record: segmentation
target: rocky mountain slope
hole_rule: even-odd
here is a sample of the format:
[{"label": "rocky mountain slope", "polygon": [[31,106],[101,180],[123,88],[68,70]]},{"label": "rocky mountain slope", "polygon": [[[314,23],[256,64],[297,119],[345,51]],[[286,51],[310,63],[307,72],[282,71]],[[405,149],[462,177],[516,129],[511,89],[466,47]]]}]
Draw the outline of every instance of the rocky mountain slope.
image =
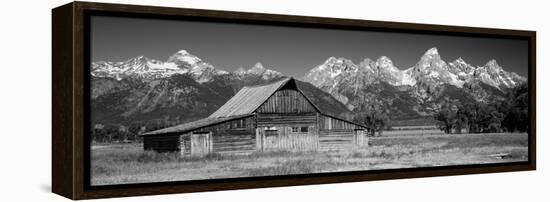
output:
[{"label": "rocky mountain slope", "polygon": [[[206,117],[220,107],[244,86],[255,85],[273,82],[285,77],[282,73],[264,67],[261,63],[257,63],[249,69],[242,68],[234,72],[229,72],[217,69],[186,51],[182,50],[174,54],[165,62],[151,59],[141,56],[122,62],[98,62],[92,63],[91,74],[91,107],[93,124],[108,125],[120,125],[127,126],[133,124],[147,125],[152,123],[164,125],[172,125],[187,122]],[[328,106],[329,113],[339,116],[348,116],[352,113],[342,104],[328,94],[308,83],[297,82],[307,95],[316,95],[314,101],[319,106]]]},{"label": "rocky mountain slope", "polygon": [[[451,100],[463,102],[497,102],[503,99],[507,90],[525,82],[526,78],[504,70],[494,59],[482,66],[470,65],[461,58],[449,63],[442,60],[436,48],[432,48],[423,54],[417,63],[410,68],[402,70],[394,65],[390,58],[383,56],[375,60],[367,58],[357,64],[350,60],[342,57],[331,57],[321,64],[311,69],[297,84],[317,105],[334,115],[351,119],[354,113],[371,110],[375,106],[389,108],[391,119],[398,120],[428,117],[439,107],[442,101]],[[274,82],[285,77],[283,73],[264,67],[260,62],[247,69],[241,68],[233,72],[221,70],[185,50],[181,50],[171,56],[165,62],[141,56],[121,62],[95,62],[91,64],[91,104],[93,124],[110,124],[127,126],[132,124],[145,125],[155,122],[164,125],[173,125],[206,117],[222,105],[244,86]]]},{"label": "rocky mountain slope", "polygon": [[463,102],[497,102],[504,99],[504,94],[510,89],[526,81],[524,77],[512,72],[508,72],[502,69],[495,60],[491,60],[483,66],[476,67],[467,63],[461,58],[449,63],[442,60],[437,48],[431,48],[422,55],[417,63],[408,69],[402,70],[394,66],[390,58],[383,56],[375,61],[368,58],[356,65],[349,59],[331,57],[321,64],[307,72],[302,80],[310,83],[328,93],[347,106],[351,110],[357,112],[368,110],[374,106],[383,105],[391,110],[391,119],[408,119],[431,115],[439,106],[441,100],[453,100]]}]

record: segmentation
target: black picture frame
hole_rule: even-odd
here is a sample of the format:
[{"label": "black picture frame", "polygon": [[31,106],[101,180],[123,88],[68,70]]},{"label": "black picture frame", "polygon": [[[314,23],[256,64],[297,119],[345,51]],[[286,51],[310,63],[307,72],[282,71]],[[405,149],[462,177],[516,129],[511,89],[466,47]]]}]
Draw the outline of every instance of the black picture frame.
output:
[{"label": "black picture frame", "polygon": [[[210,191],[317,184],[426,177],[501,172],[536,170],[536,32],[530,31],[452,26],[344,19],[283,15],[191,9],[130,5],[83,2],[72,2],[52,10],[52,154],[52,192],[73,199],[84,199],[129,196]],[[529,65],[528,76],[530,125],[528,134],[529,154],[527,162],[451,166],[363,171],[282,176],[250,177],[244,178],[204,180],[117,185],[90,186],[90,140],[88,118],[89,112],[90,28],[90,16],[113,16],[181,20],[192,20],[271,25],[378,31],[401,33],[413,33],[473,37],[486,37],[512,39],[524,39],[529,41]]]}]

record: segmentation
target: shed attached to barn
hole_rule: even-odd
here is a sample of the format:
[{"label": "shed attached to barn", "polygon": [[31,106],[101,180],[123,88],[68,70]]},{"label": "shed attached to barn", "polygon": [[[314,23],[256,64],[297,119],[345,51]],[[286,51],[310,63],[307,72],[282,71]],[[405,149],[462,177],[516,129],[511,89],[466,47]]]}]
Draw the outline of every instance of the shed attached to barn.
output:
[{"label": "shed attached to barn", "polygon": [[325,113],[313,104],[297,86],[296,81],[292,78],[287,78],[270,84],[244,87],[219,109],[206,118],[187,123],[142,134],[144,149],[159,151],[178,151],[183,155],[201,155],[214,152],[219,153],[247,153],[255,151],[289,150],[294,151],[303,151],[349,147],[368,144],[365,131],[367,128],[363,125]]}]

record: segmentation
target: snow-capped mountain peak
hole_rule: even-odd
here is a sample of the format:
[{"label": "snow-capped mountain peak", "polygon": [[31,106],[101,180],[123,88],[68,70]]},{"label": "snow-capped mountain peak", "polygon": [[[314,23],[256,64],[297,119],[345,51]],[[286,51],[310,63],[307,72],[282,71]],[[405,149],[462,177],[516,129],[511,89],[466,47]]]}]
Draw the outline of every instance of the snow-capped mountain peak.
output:
[{"label": "snow-capped mountain peak", "polygon": [[322,64],[317,67],[319,69],[330,69],[326,71],[330,71],[334,73],[333,75],[335,76],[344,71],[355,70],[356,70],[356,65],[350,60],[346,58],[341,57],[337,57],[331,56]]},{"label": "snow-capped mountain peak", "polygon": [[376,66],[377,66],[379,70],[386,70],[395,71],[399,71],[394,65],[391,59],[385,56],[381,56],[376,62]]},{"label": "snow-capped mountain peak", "polygon": [[[355,65],[352,61],[344,58],[330,57],[323,63],[310,70],[303,78],[303,80],[309,82],[325,91],[348,106],[353,98],[348,95],[356,96],[361,93],[361,89],[370,89],[370,86],[376,85],[380,82],[384,82],[394,86],[410,86],[402,89],[413,89],[411,93],[415,97],[422,100],[428,101],[442,91],[438,91],[448,85],[450,85],[468,92],[477,92],[480,88],[478,83],[484,83],[497,88],[504,92],[504,87],[509,88],[516,86],[526,79],[514,73],[509,73],[505,71],[494,61],[490,61],[483,67],[476,67],[469,64],[461,57],[449,63],[443,61],[439,53],[438,49],[434,47],[426,51],[415,65],[407,69],[403,70],[395,66],[390,58],[383,56],[374,61],[368,58],[364,59],[359,65]],[[487,97],[487,94],[478,94],[476,98],[483,99]],[[464,89],[465,84],[468,84],[466,89]]]},{"label": "snow-capped mountain peak", "polygon": [[497,61],[494,59],[489,60],[485,65],[488,66],[499,66]]},{"label": "snow-capped mountain peak", "polygon": [[264,73],[266,70],[262,63],[258,62],[256,64],[247,71],[247,73],[260,74]]},{"label": "snow-capped mountain peak", "polygon": [[238,69],[235,73],[238,75],[242,75],[246,74],[253,75],[257,75],[262,76],[262,78],[267,80],[272,78],[279,77],[283,76],[283,74],[277,71],[272,70],[264,67],[264,66],[261,62],[257,62],[256,64],[249,69],[245,71],[244,69]]},{"label": "snow-capped mountain peak", "polygon": [[[374,61],[368,58],[365,59],[357,65],[347,58],[329,57],[325,62],[310,70],[303,78],[304,81],[307,81],[321,88],[331,89],[346,86],[354,86],[358,88],[361,85],[368,85],[378,81],[383,81],[395,86],[410,85],[414,85],[415,83],[414,79],[397,68],[394,65],[390,58],[383,56]],[[333,93],[336,91],[329,90],[328,92],[345,104],[347,99],[342,95]]]},{"label": "snow-capped mountain peak", "polygon": [[483,66],[479,67],[475,70],[474,75],[480,79],[483,82],[499,89],[506,88],[510,88],[514,87],[520,83],[525,82],[527,78],[520,76],[515,73],[506,71],[498,64],[496,60],[493,59],[489,61]]},{"label": "snow-capped mountain peak", "polygon": [[[424,62],[425,63],[434,62],[441,63],[441,57],[440,57],[438,49],[435,47],[433,47],[426,51],[422,57],[421,58],[419,62],[420,63]],[[442,64],[437,65],[440,66],[442,66]]]},{"label": "snow-capped mountain peak", "polygon": [[121,62],[96,62],[92,63],[92,75],[98,77],[105,77],[114,78],[118,80],[128,77],[134,77],[142,79],[151,80],[169,77],[175,74],[182,74],[191,73],[198,82],[200,83],[209,81],[213,75],[223,74],[227,74],[228,72],[216,69],[211,65],[203,61],[199,58],[191,54],[185,50],[180,50],[172,55],[166,62],[147,58],[144,56],[140,56]]},{"label": "snow-capped mountain peak", "polygon": [[134,58],[128,59],[130,60],[125,61],[125,63],[136,64],[146,62],[149,60],[148,58],[142,55],[138,56]]},{"label": "snow-capped mountain peak", "polygon": [[460,58],[457,58],[454,62],[458,64],[464,65],[467,64],[462,57],[458,57]]},{"label": "snow-capped mountain peak", "polygon": [[319,84],[324,83],[324,85],[336,85],[335,79],[343,76],[350,72],[357,72],[359,68],[350,60],[342,57],[338,57],[331,56],[323,63],[310,70],[303,78],[303,80],[308,81],[314,84]]},{"label": "snow-capped mountain peak", "polygon": [[189,66],[195,65],[202,62],[202,60],[196,56],[191,54],[185,50],[181,50],[170,56],[167,62],[172,62],[178,64],[178,65]]},{"label": "snow-capped mountain peak", "polygon": [[91,75],[98,77],[107,77],[114,78],[120,80],[126,77],[134,77],[148,79],[152,79],[164,77],[177,73],[184,73],[187,71],[177,67],[175,64],[167,63],[160,61],[148,58],[144,56],[137,56],[139,57],[132,58],[123,62],[100,62],[92,63],[92,70]]},{"label": "snow-capped mountain peak", "polygon": [[328,60],[325,60],[324,64],[325,62],[325,64],[330,63],[337,63],[338,60],[340,60],[333,56],[330,57],[326,59]]},{"label": "snow-capped mountain peak", "polygon": [[417,82],[411,76],[404,71],[402,71],[395,66],[390,58],[386,56],[382,56],[376,60],[375,66],[377,71],[378,80],[384,81],[392,85],[397,86],[409,85],[410,86],[414,85]]},{"label": "snow-capped mountain peak", "polygon": [[427,55],[429,56],[430,55],[434,56],[439,55],[439,52],[437,48],[435,47],[434,47],[430,48],[430,49],[426,51],[424,55],[426,56]]},{"label": "snow-capped mountain peak", "polygon": [[483,66],[489,68],[495,71],[499,71],[503,70],[501,66],[499,65],[495,59],[492,59],[490,60]]},{"label": "snow-capped mountain peak", "polygon": [[[459,57],[459,58],[449,63],[450,70],[461,71],[466,73],[470,73],[477,68],[469,64],[461,57]],[[457,72],[452,72],[455,73]]]},{"label": "snow-capped mountain peak", "polygon": [[389,65],[393,65],[393,63],[391,59],[389,57],[385,56],[382,56],[378,58],[377,61],[379,63],[381,63]]},{"label": "snow-capped mountain peak", "polygon": [[183,49],[177,52],[175,53],[178,54],[185,55],[190,54],[185,50]]}]

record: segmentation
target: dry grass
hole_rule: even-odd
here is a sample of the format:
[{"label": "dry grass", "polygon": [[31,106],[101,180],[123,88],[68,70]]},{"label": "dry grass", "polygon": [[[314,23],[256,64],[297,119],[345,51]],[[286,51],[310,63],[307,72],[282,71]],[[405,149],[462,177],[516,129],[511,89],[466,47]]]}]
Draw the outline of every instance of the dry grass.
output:
[{"label": "dry grass", "polygon": [[[369,147],[359,147],[342,150],[294,153],[283,151],[234,156],[212,154],[205,157],[181,157],[176,153],[159,153],[148,151],[143,151],[141,145],[131,144],[92,146],[91,179],[93,185],[172,181],[255,176],[283,175],[296,174],[396,168],[423,167],[451,165],[476,164],[522,161],[527,161],[527,134],[463,134],[461,135],[408,135],[371,138]],[[498,158],[492,155],[503,153],[509,154],[502,158]]]},{"label": "dry grass", "polygon": [[383,132],[383,136],[410,136],[429,135],[442,135],[445,133],[444,132],[438,129],[428,128],[424,129],[408,130],[391,130],[385,131]]}]

